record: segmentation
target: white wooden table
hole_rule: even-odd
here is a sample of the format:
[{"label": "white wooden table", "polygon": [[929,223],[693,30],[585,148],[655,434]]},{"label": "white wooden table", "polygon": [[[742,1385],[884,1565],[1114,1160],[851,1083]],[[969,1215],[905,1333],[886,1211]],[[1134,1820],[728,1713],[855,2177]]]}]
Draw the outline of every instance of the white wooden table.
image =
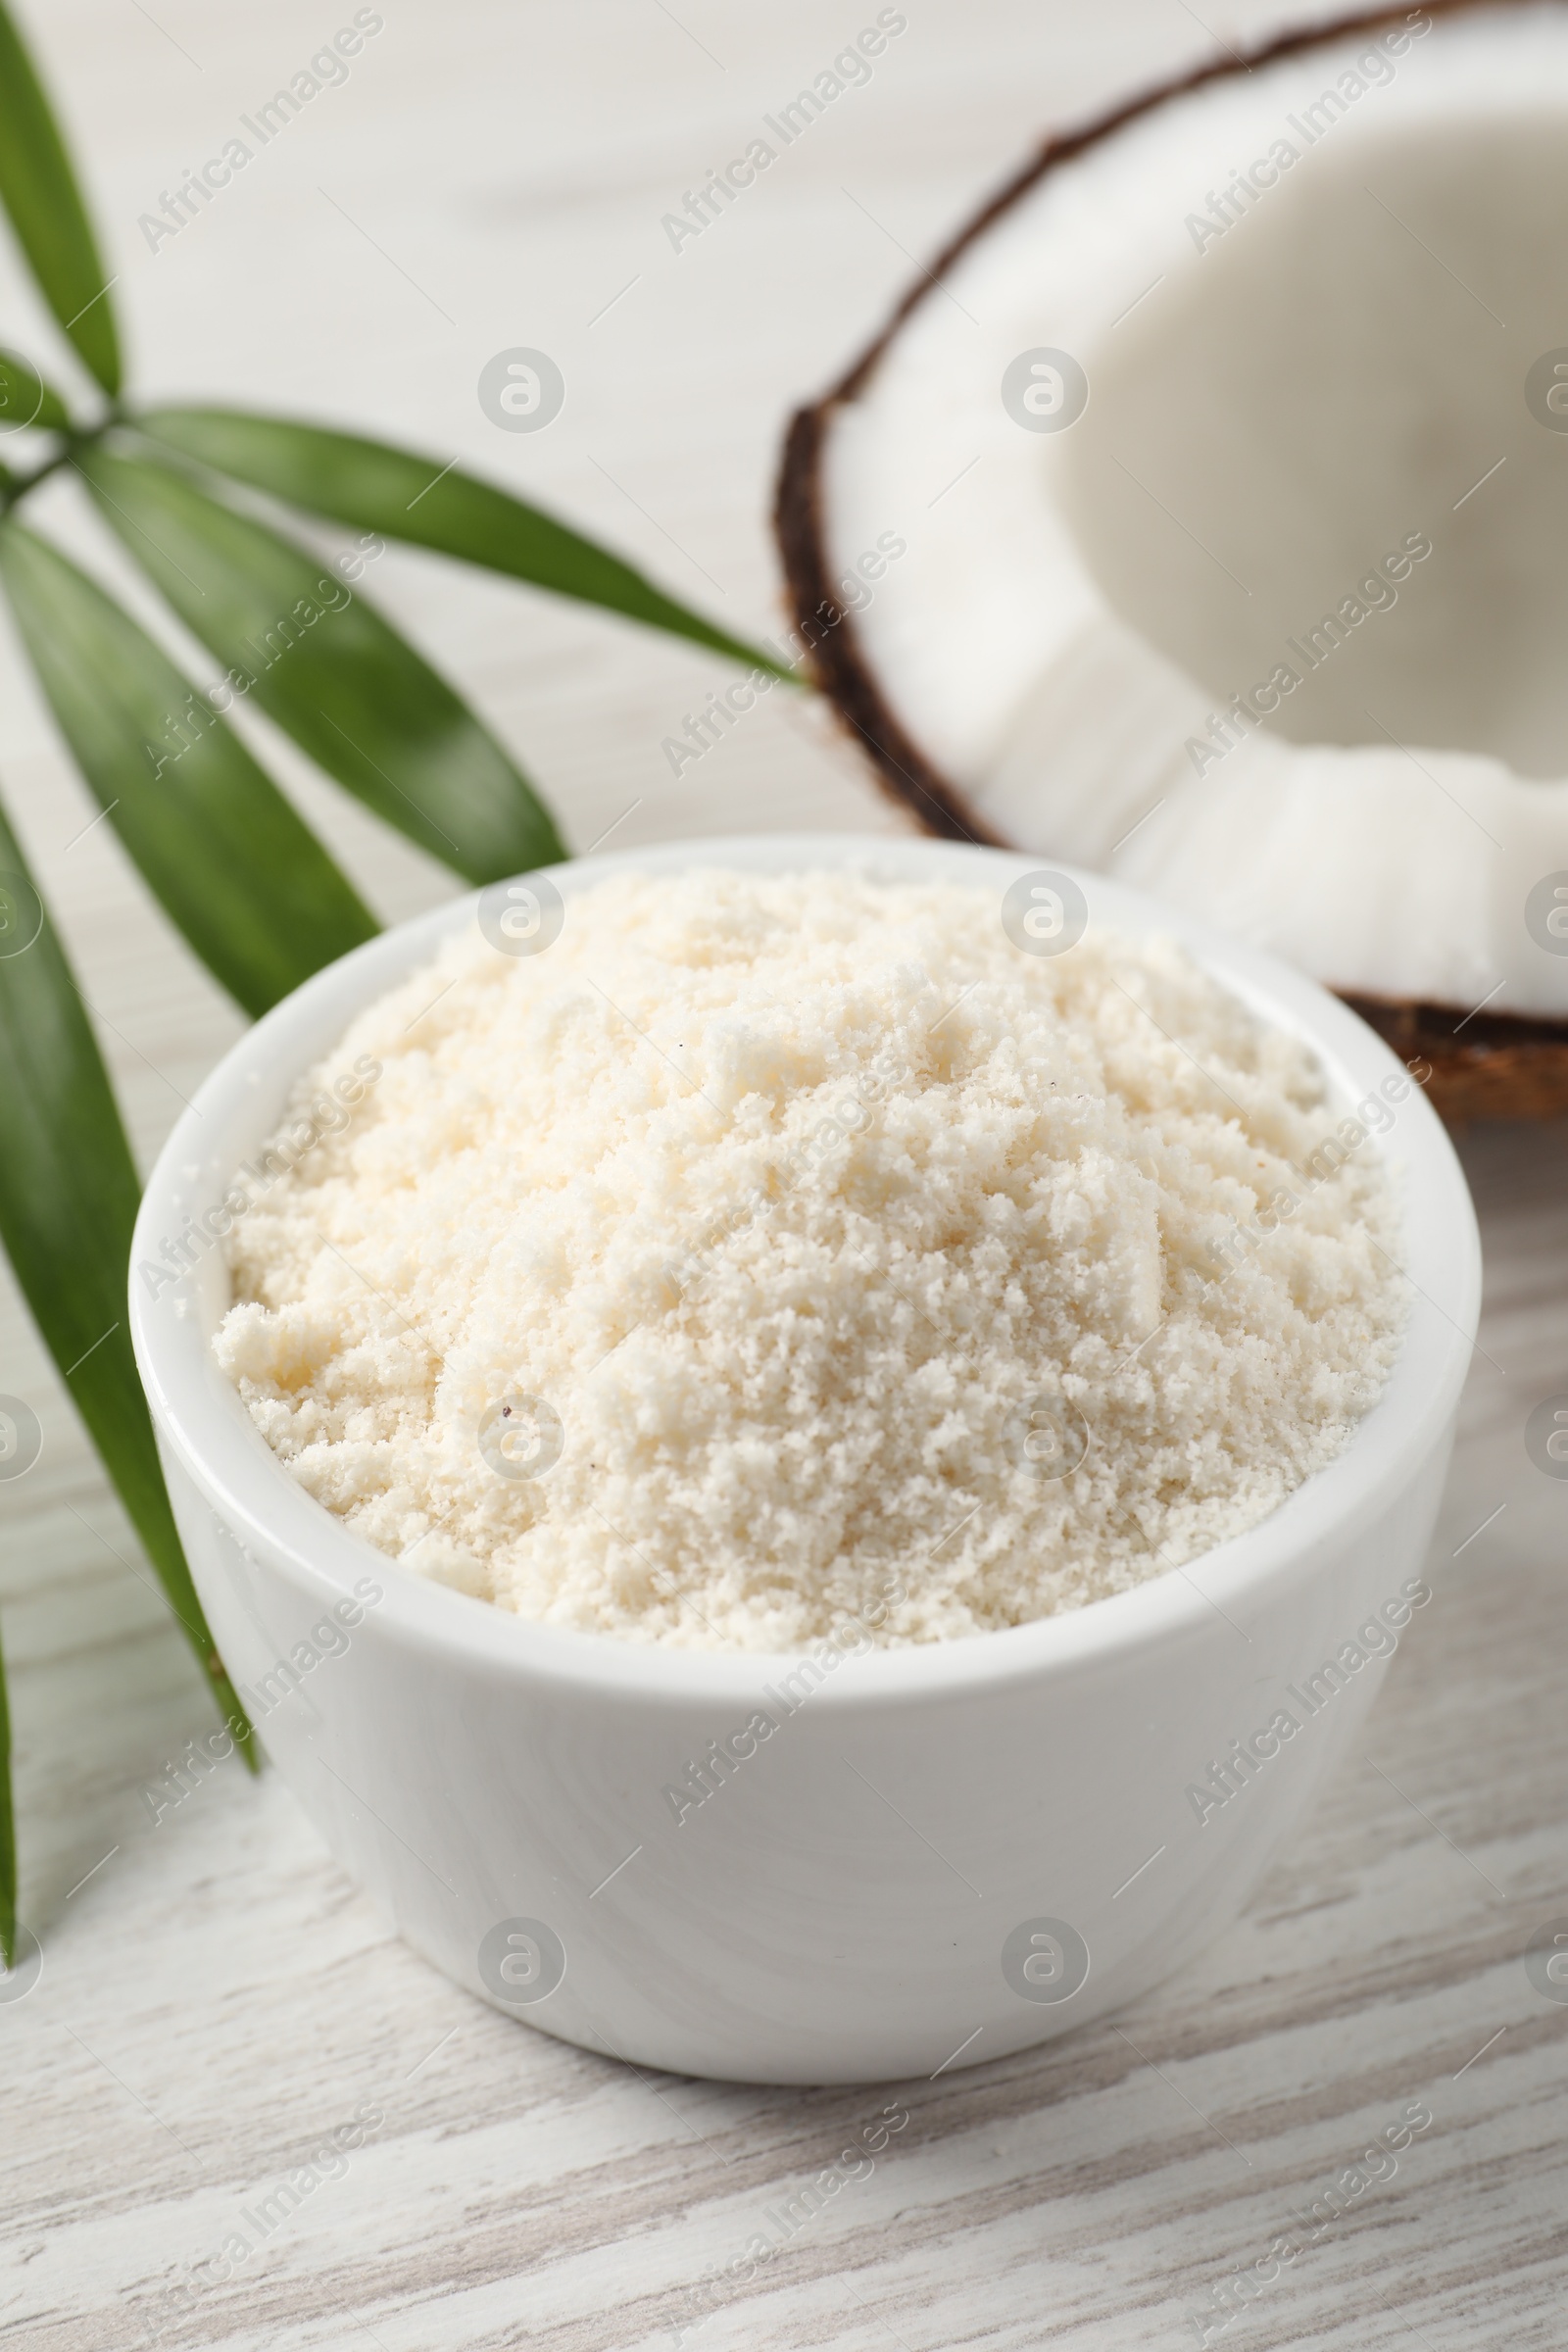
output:
[{"label": "white wooden table", "polygon": [[[1251,2347],[1556,2347],[1568,2343],[1568,2012],[1534,1990],[1520,1954],[1537,1926],[1568,1911],[1566,1486],[1531,1467],[1521,1434],[1531,1404],[1568,1386],[1568,1162],[1561,1131],[1490,1132],[1466,1142],[1490,1253],[1487,1322],[1431,1574],[1439,1594],[1401,1645],[1368,1740],[1234,1930],[1156,1996],[1042,2053],[871,2093],[751,2090],[647,2077],[557,2044],[476,2005],[395,1942],[319,1848],[280,1784],[228,1769],[156,1828],[140,1791],[206,1719],[204,1693],[13,1291],[0,1324],[0,1389],[31,1399],[47,1433],[39,1467],[1,1493],[3,1635],[12,1660],[25,1915],[45,1948],[37,1987],[0,2010],[0,2340],[34,2347],[632,2347],[675,2340],[691,2293],[888,2098],[910,2116],[876,2166],[699,2328],[709,2347],[1144,2347],[1208,2341]],[[136,218],[352,17],[349,1],[24,0],[90,173],[143,386],[316,412],[414,440],[549,497],[742,630],[777,620],[766,512],[781,418],[856,346],[911,266],[1041,129],[1205,51],[1208,34],[1180,0],[908,0],[909,30],[710,233],[672,253],[660,218],[876,13],[816,0],[774,11],[733,0],[384,0],[385,28],[197,223],[149,254]],[[677,782],[659,746],[723,672],[707,659],[413,555],[390,553],[373,583],[535,768],[576,844],[777,826],[896,826],[818,712],[776,696]],[[144,1160],[239,1024],[143,897],[64,762],[7,633],[0,640],[0,780],[62,916]],[[1433,2128],[1220,2331],[1214,2297],[1410,2099],[1431,2108]],[[454,887],[268,742],[269,756],[390,919]],[[383,2120],[225,2281],[170,2297],[302,2159],[368,2104]],[[474,393],[485,361],[519,344],[551,352],[567,379],[565,412],[537,436],[497,431]],[[1,259],[3,334],[44,350],[24,287]],[[1247,6],[1213,23],[1227,40],[1265,29],[1278,12]],[[122,576],[59,497],[56,526]]]}]

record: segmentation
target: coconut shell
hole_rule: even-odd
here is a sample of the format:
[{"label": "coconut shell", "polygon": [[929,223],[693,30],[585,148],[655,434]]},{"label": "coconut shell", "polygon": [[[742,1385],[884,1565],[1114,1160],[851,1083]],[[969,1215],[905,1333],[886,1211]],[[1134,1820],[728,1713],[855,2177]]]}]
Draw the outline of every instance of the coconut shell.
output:
[{"label": "coconut shell", "polygon": [[[907,315],[989,227],[1053,170],[1143,114],[1204,84],[1296,52],[1400,23],[1407,11],[1377,9],[1285,34],[1245,55],[1230,53],[1116,108],[1084,127],[1053,138],[956,234],[903,297],[883,328],[825,396],[792,416],[783,446],[773,520],[794,624],[808,647],[809,671],[889,794],[931,835],[1015,849],[982,820],[958,786],[936,766],[906,730],[885,697],[860,642],[853,612],[836,599],[823,508],[823,449],[836,408],[854,399]],[[1568,1020],[1481,1012],[1422,1002],[1375,1000],[1343,992],[1347,1001],[1404,1059],[1430,1062],[1429,1097],[1444,1117],[1458,1124],[1474,1118],[1548,1118],[1568,1116]],[[1425,0],[1425,14],[1436,18],[1504,0]]]}]

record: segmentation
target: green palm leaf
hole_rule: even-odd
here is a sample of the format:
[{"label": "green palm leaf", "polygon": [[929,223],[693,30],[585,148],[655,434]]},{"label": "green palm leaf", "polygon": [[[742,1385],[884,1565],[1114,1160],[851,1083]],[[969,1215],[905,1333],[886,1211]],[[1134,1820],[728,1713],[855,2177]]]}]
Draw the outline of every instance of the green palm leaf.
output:
[{"label": "green palm leaf", "polygon": [[629,564],[535,507],[456,466],[374,440],[306,423],[222,410],[163,408],[137,418],[139,428],[191,458],[291,505],[431,549],[559,594],[609,610],[782,677],[793,674],[773,657],[736,638],[671,598]]},{"label": "green palm leaf", "polygon": [[24,356],[0,350],[0,427],[8,432],[31,426],[41,430],[66,430],[70,417],[62,400]]},{"label": "green palm leaf", "polygon": [[319,967],[374,934],[378,926],[327,854],[247,750],[156,644],[85,575],[43,540],[12,521],[0,527],[0,570],[41,683],[81,772],[163,906],[209,967],[248,1012],[263,1012]]},{"label": "green palm leaf", "polygon": [[0,0],[0,196],[40,291],[86,367],[110,396],[119,394],[122,364],[107,280],[88,217],[49,104],[9,14]]},{"label": "green palm leaf", "polygon": [[251,1734],[204,1620],[174,1527],[126,1326],[127,1264],[139,1187],[117,1106],[71,969],[38,899],[20,845],[0,812],[0,1235],[36,1323],[116,1486],[224,1717],[238,1720],[244,1752],[254,1760]]},{"label": "green palm leaf", "polygon": [[186,625],[227,668],[249,676],[254,699],[320,766],[390,823],[473,882],[497,879],[565,856],[554,826],[525,778],[455,692],[343,577],[266,526],[212,500],[188,477],[161,461],[116,457],[96,447],[78,461],[103,514]]}]

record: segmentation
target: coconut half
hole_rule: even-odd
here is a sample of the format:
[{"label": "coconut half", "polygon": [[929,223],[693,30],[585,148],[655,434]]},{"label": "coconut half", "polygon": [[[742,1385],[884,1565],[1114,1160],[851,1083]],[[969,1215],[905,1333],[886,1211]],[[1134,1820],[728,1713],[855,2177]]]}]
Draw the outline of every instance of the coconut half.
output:
[{"label": "coconut half", "polygon": [[1448,1114],[1568,1112],[1568,5],[1437,5],[1291,36],[1052,143],[949,248],[840,385],[791,423],[776,517],[796,618],[820,679],[890,787],[931,831],[1010,845],[1112,873],[1292,959],[1351,1000],[1403,1052],[1433,1060],[1433,1094]]}]

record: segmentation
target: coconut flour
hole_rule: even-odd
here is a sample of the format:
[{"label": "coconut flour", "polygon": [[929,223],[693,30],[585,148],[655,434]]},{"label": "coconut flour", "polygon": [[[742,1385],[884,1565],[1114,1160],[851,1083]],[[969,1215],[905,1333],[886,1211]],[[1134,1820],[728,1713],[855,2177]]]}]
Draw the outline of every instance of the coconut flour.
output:
[{"label": "coconut flour", "polygon": [[1391,1187],[1378,1157],[1331,1106],[1309,1052],[1260,1023],[1173,946],[1090,934],[1063,955],[1020,953],[988,890],[882,884],[840,871],[785,878],[709,871],[608,879],[566,902],[564,929],[541,954],[502,952],[473,926],[360,1019],[293,1102],[292,1132],[344,1067],[380,1068],[349,1118],[291,1155],[283,1127],[273,1179],[226,1238],[234,1299],[215,1344],[258,1426],[297,1481],[365,1538],[423,1575],[548,1625],[703,1648],[790,1649],[857,1621],[903,1644],[1001,1630],[1119,1592],[1252,1527],[1343,1447],[1391,1368],[1404,1312]]}]

